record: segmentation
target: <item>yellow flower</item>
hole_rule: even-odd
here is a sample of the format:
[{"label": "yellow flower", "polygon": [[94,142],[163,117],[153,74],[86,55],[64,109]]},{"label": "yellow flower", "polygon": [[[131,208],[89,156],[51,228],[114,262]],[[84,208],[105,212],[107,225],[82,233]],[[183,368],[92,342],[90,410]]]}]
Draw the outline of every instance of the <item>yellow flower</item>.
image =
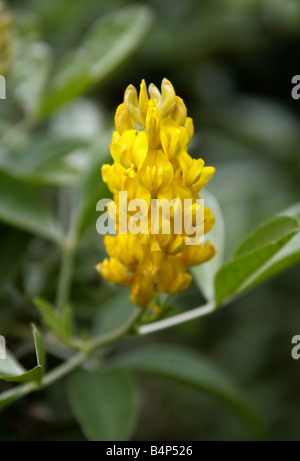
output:
[{"label": "yellow flower", "polygon": [[[152,83],[147,90],[144,79],[141,84],[139,96],[133,85],[128,86],[124,95],[124,101],[117,109],[115,116],[115,130],[112,136],[110,151],[114,164],[102,166],[102,176],[114,196],[115,208],[108,206],[110,216],[114,216],[117,235],[105,235],[104,242],[109,258],[98,264],[97,269],[102,277],[112,283],[131,286],[131,301],[140,306],[154,306],[153,300],[156,292],[175,294],[188,288],[192,278],[188,271],[188,267],[206,262],[214,256],[216,250],[207,240],[204,244],[199,235],[207,234],[214,224],[214,217],[210,209],[199,203],[199,193],[216,171],[213,167],[207,167],[202,159],[194,159],[187,153],[187,147],[194,131],[192,118],[188,117],[184,101],[176,95],[173,86],[166,78],[162,80],[161,91]],[[135,214],[132,208],[128,209],[129,202],[136,199],[144,199],[146,206],[146,211]],[[121,216],[125,214],[128,233],[121,232],[120,224]],[[134,232],[138,219],[146,218],[142,231],[142,225]],[[121,203],[120,196],[126,191],[126,201]],[[163,200],[172,205],[166,208],[162,206]],[[183,208],[187,213],[188,217],[182,215]],[[151,199],[156,200],[154,207]]]},{"label": "yellow flower", "polygon": [[11,52],[11,39],[12,29],[13,15],[5,10],[4,2],[0,1],[0,75],[5,76],[8,74],[9,69],[10,65],[9,63]]}]

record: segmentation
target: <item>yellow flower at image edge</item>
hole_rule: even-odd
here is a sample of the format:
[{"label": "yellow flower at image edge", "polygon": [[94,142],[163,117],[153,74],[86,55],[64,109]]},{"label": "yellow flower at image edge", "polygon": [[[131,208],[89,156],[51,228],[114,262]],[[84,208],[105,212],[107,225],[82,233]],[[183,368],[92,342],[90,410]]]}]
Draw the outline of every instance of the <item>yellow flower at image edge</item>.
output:
[{"label": "yellow flower at image edge", "polygon": [[[104,279],[114,284],[131,286],[131,301],[139,306],[152,306],[156,292],[174,294],[187,289],[193,279],[187,269],[191,266],[201,264],[211,259],[217,250],[208,242],[189,245],[188,240],[190,236],[184,229],[179,233],[174,231],[175,211],[169,215],[170,233],[162,232],[162,225],[159,219],[154,234],[151,227],[151,199],[174,201],[183,205],[187,198],[191,202],[191,221],[195,221],[194,216],[197,211],[199,192],[213,175],[216,170],[212,167],[206,167],[202,159],[193,159],[187,152],[187,146],[193,134],[193,121],[187,114],[186,106],[181,98],[177,96],[171,83],[165,78],[161,86],[161,91],[152,83],[147,90],[144,80],[140,86],[140,93],[130,84],[126,90],[123,103],[116,109],[115,124],[116,129],[113,133],[110,152],[114,161],[112,165],[102,165],[102,177],[113,194],[116,207],[116,236],[105,234],[104,243],[109,258],[96,266],[97,270]],[[146,232],[130,233],[119,233],[119,218],[122,211],[118,207],[120,193],[126,190],[128,203],[134,199],[143,199],[148,207],[149,224]],[[202,213],[203,219],[201,223],[203,233],[207,233],[214,226],[214,216],[209,208],[203,207]],[[129,211],[127,217],[128,223],[131,217]]]}]

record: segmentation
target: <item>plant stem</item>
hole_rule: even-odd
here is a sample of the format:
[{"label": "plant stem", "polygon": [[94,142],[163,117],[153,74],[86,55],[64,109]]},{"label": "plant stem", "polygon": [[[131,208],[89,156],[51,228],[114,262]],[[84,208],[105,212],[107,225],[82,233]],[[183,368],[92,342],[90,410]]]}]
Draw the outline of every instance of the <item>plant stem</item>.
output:
[{"label": "plant stem", "polygon": [[[143,313],[143,309],[136,309],[132,315],[124,325],[108,334],[102,335],[93,339],[83,347],[83,349],[49,372],[44,376],[39,386],[33,382],[20,385],[1,394],[0,397],[0,406],[5,406],[14,401],[26,395],[31,392],[45,388],[68,374],[83,364],[92,354],[98,348],[107,345],[124,336],[133,328],[140,317]],[[212,302],[187,312],[182,313],[166,319],[138,327],[137,331],[139,335],[151,333],[163,329],[209,314],[215,310],[215,306]],[[70,263],[73,259],[70,259],[62,271],[61,280],[66,281],[67,275],[70,283]],[[61,299],[67,299],[65,290],[61,295]],[[8,401],[1,404],[4,400]]]},{"label": "plant stem", "polygon": [[72,356],[68,361],[67,361],[58,366],[45,375],[41,383],[41,387],[45,388],[50,385],[54,382],[60,379],[78,367],[85,362],[89,354],[82,351]]},{"label": "plant stem", "polygon": [[214,303],[210,302],[202,306],[174,316],[155,322],[145,325],[140,326],[138,329],[138,334],[141,335],[148,334],[159,330],[168,328],[188,321],[208,314],[214,311],[215,307]]},{"label": "plant stem", "polygon": [[85,349],[75,354],[67,360],[46,374],[43,378],[39,386],[36,383],[32,382],[20,385],[14,388],[0,394],[0,409],[1,407],[1,400],[8,399],[10,403],[34,391],[39,390],[48,386],[70,373],[84,363],[97,348],[108,344],[123,336],[130,331],[138,319],[143,313],[142,309],[136,309],[136,310],[127,322],[121,327],[106,335],[101,336],[90,342]]}]

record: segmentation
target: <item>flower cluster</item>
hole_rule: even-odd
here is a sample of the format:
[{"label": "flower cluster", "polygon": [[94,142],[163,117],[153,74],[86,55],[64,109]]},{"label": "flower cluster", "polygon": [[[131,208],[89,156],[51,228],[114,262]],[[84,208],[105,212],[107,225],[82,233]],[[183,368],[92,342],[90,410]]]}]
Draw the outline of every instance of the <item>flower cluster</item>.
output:
[{"label": "flower cluster", "polygon": [[[150,306],[156,292],[174,294],[188,288],[191,282],[191,275],[187,272],[188,267],[206,262],[215,255],[215,249],[207,240],[204,244],[200,237],[195,245],[187,244],[191,234],[184,230],[180,233],[174,233],[174,224],[177,213],[183,203],[189,199],[191,222],[195,227],[194,235],[198,235],[196,227],[201,227],[203,234],[208,232],[214,224],[214,217],[210,209],[199,204],[199,191],[204,187],[216,170],[212,167],[206,167],[202,159],[193,159],[187,152],[187,146],[193,134],[193,121],[187,114],[186,106],[181,98],[176,95],[172,85],[168,80],[164,79],[161,86],[161,91],[152,83],[147,90],[144,80],[141,84],[139,96],[134,86],[129,85],[125,92],[124,101],[117,109],[115,116],[116,129],[113,134],[110,152],[114,161],[113,165],[102,165],[102,177],[114,195],[116,235],[105,235],[104,242],[109,258],[98,264],[97,269],[102,277],[112,283],[131,286],[131,301],[140,306]],[[119,217],[122,210],[118,206],[120,191],[126,191],[128,204],[133,199],[142,199],[147,203],[149,223],[145,231],[136,233],[130,232],[130,225],[133,212],[127,210],[129,233],[119,233]],[[163,215],[154,218],[153,209],[150,205],[151,199],[166,199],[174,204],[168,217]],[[162,232],[163,219],[170,221],[170,232],[166,233]],[[201,211],[203,218],[198,224],[195,215]]]},{"label": "flower cluster", "polygon": [[9,62],[11,51],[11,45],[10,47],[11,39],[11,28],[13,17],[11,13],[6,11],[4,4],[1,0],[0,3],[0,75],[6,76],[9,70]]}]

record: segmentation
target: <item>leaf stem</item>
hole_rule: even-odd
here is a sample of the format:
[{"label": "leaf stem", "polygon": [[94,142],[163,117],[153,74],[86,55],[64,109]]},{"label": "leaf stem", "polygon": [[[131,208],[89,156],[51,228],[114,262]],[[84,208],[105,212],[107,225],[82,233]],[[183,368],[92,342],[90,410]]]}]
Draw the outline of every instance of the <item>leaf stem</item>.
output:
[{"label": "leaf stem", "polygon": [[50,385],[63,377],[72,371],[77,368],[82,364],[83,364],[88,357],[88,353],[82,351],[72,356],[72,357],[68,360],[55,368],[46,374],[42,380],[41,387],[44,388]]},{"label": "leaf stem", "polygon": [[[123,336],[129,332],[143,312],[141,308],[136,310],[127,322],[121,327],[106,335],[100,336],[89,343],[85,349],[75,354],[67,360],[46,374],[43,378],[39,386],[38,386],[33,382],[27,383],[14,387],[14,388],[0,394],[0,409],[12,402],[26,395],[31,392],[47,387],[68,374],[84,363],[97,348],[106,345]],[[6,402],[1,405],[1,401],[7,400],[7,404]]]},{"label": "leaf stem", "polygon": [[[110,333],[97,337],[82,345],[82,349],[67,360],[46,374],[43,378],[39,386],[32,382],[20,385],[10,390],[0,394],[0,408],[5,406],[33,391],[39,390],[48,386],[65,376],[83,364],[92,354],[96,349],[107,345],[124,336],[134,328],[139,318],[144,313],[142,309],[136,309],[132,315],[125,324]],[[187,312],[182,313],[166,319],[137,327],[137,333],[140,335],[151,333],[163,329],[209,314],[215,310],[215,305],[211,302]],[[66,266],[68,271],[63,267],[61,279],[66,281],[67,274],[69,278],[70,265],[71,259]],[[66,292],[61,293],[61,300],[65,299]]]}]

